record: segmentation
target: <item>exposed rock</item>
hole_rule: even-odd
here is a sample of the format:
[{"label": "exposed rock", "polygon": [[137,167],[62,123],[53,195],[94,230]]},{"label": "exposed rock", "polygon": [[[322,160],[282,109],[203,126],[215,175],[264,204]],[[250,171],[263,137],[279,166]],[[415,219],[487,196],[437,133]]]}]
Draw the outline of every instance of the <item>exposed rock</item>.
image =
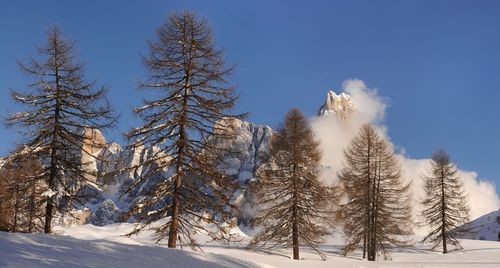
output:
[{"label": "exposed rock", "polygon": [[[170,171],[164,170],[154,174],[148,174],[148,179],[138,183],[139,179],[149,172],[148,168],[140,165],[154,157],[159,159],[155,161],[168,161],[169,157],[162,152],[157,147],[147,148],[140,146],[132,148],[123,148],[115,143],[107,144],[104,135],[97,129],[85,129],[83,133],[85,138],[78,149],[83,168],[89,173],[88,182],[77,186],[78,195],[83,197],[83,205],[74,204],[68,201],[64,205],[76,207],[68,214],[60,218],[61,224],[66,225],[82,224],[91,222],[96,225],[103,225],[123,220],[124,211],[128,210],[131,205],[143,199],[146,192],[159,182],[167,177]],[[226,121],[231,128],[235,135],[235,139],[230,141],[215,141],[225,143],[221,145],[229,151],[225,156],[219,168],[228,175],[239,182],[242,188],[234,194],[234,200],[246,207],[247,197],[246,188],[251,181],[256,181],[256,172],[266,157],[273,132],[271,128],[267,126],[257,125],[237,119],[229,119],[232,121]],[[129,191],[131,184],[136,186]],[[251,216],[245,214],[244,217]]]},{"label": "exposed rock", "polygon": [[82,225],[87,224],[91,222],[92,215],[92,211],[88,208],[84,208],[77,210],[73,210],[68,213],[66,213],[62,216],[58,218],[59,220],[59,224],[63,225],[64,226],[69,226]]},{"label": "exposed rock", "polygon": [[334,91],[329,91],[324,105],[321,106],[318,113],[318,116],[333,114],[337,115],[341,119],[345,120],[349,119],[352,114],[355,110],[355,105],[351,98],[348,94],[342,92],[338,96]]},{"label": "exposed rock", "polygon": [[96,129],[85,128],[83,131],[83,138],[81,149],[81,161],[83,169],[90,174],[86,174],[86,179],[91,181],[96,182],[98,170],[96,158],[106,145],[106,140],[100,131]]},{"label": "exposed rock", "polygon": [[113,223],[122,221],[123,217],[123,213],[115,204],[112,200],[108,199],[103,202],[99,204],[99,205],[96,209],[92,217],[92,224],[99,226],[101,226]]},{"label": "exposed rock", "polygon": [[80,200],[84,202],[87,204],[95,205],[100,203],[104,201],[105,199],[102,190],[95,185],[88,183],[86,184],[85,184],[80,187],[77,195],[82,199]]},{"label": "exposed rock", "polygon": [[255,174],[258,168],[267,155],[273,132],[273,131],[269,126],[258,125],[237,119],[231,119],[230,125],[231,125],[235,135],[235,139],[228,142],[223,147],[227,149],[229,153],[224,158],[224,162],[220,167],[226,174],[232,176],[240,182],[240,184],[248,184],[248,182],[255,178]]}]

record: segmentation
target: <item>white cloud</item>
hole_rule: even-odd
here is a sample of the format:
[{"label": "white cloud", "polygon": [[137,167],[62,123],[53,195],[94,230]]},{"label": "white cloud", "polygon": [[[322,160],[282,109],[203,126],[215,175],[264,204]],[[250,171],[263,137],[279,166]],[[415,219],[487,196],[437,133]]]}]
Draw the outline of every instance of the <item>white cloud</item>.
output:
[{"label": "white cloud", "polygon": [[[341,119],[332,114],[311,119],[311,125],[316,135],[322,146],[323,154],[323,165],[326,167],[323,172],[321,177],[325,182],[334,183],[338,180],[336,175],[342,165],[343,157],[343,151],[358,132],[361,126],[365,123],[370,123],[376,126],[380,133],[389,140],[387,133],[387,128],[383,123],[387,106],[387,102],[379,96],[376,90],[368,88],[363,81],[357,79],[353,80],[346,80],[343,84],[343,91],[350,95],[356,106],[356,111],[350,119],[346,120]],[[480,180],[477,173],[473,172],[460,170],[459,174],[461,175],[468,193],[471,207],[471,219],[474,219],[487,213],[500,208],[500,200],[495,190],[495,186],[490,181],[484,180]],[[423,196],[422,182],[421,177],[429,171],[430,165],[430,159],[411,159],[406,156],[403,148],[397,156],[401,164],[403,176],[412,182],[412,188],[415,201],[414,212],[416,213],[419,209],[418,202]]]}]

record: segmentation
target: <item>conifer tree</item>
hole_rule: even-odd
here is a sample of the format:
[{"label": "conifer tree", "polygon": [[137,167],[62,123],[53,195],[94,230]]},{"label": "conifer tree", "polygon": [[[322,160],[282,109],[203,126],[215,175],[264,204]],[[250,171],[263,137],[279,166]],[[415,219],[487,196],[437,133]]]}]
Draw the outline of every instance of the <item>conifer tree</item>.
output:
[{"label": "conifer tree", "polygon": [[[36,48],[38,58],[32,58],[26,63],[19,63],[21,70],[33,78],[33,82],[28,85],[28,89],[23,92],[12,90],[13,100],[26,108],[22,111],[14,113],[7,121],[7,125],[20,127],[26,147],[21,154],[35,155],[42,160],[44,167],[41,172],[35,177],[46,182],[49,189],[46,193],[46,207],[44,232],[51,232],[53,220],[57,213],[70,208],[72,203],[78,200],[76,191],[80,185],[88,180],[88,174],[83,167],[87,164],[82,162],[80,152],[83,147],[85,128],[96,129],[102,129],[112,126],[115,120],[108,102],[105,96],[106,92],[106,87],[95,87],[95,81],[87,82],[84,75],[84,66],[80,63],[76,62],[73,43],[62,36],[61,31],[58,27],[52,27],[47,32],[47,45]],[[87,139],[85,143],[94,143]]]},{"label": "conifer tree", "polygon": [[273,137],[270,148],[270,156],[258,172],[260,179],[258,188],[255,192],[259,209],[254,224],[259,225],[262,229],[250,243],[250,247],[273,248],[277,246],[293,247],[293,259],[299,259],[299,246],[305,246],[313,248],[324,260],[325,256],[317,249],[323,241],[323,237],[328,234],[327,223],[329,216],[328,203],[329,195],[328,188],[318,180],[318,176],[321,157],[319,146],[306,119],[298,109],[293,109],[286,114],[284,125]]},{"label": "conifer tree", "polygon": [[8,169],[3,166],[0,170],[0,231],[10,231],[12,230],[14,210],[14,196],[10,189],[11,177],[9,173]]},{"label": "conifer tree", "polygon": [[35,177],[40,173],[42,166],[39,160],[32,156],[26,155],[17,155],[15,158],[3,165],[0,171],[0,202],[1,206],[0,213],[0,226],[2,229],[9,230],[13,232],[33,232],[43,230],[43,218],[44,200],[42,194],[46,189],[46,184]]},{"label": "conifer tree", "polygon": [[345,220],[344,230],[347,240],[347,244],[344,250],[344,254],[354,251],[361,243],[363,248],[363,257],[375,262],[377,255],[383,255],[385,259],[389,257],[388,249],[392,246],[404,246],[408,244],[402,236],[411,234],[411,214],[409,184],[403,182],[399,164],[390,146],[377,132],[371,125],[363,125],[359,133],[344,152],[345,158],[344,166],[338,174],[347,195],[348,201],[342,208],[342,216]]},{"label": "conifer tree", "polygon": [[[156,39],[148,42],[149,54],[142,58],[148,74],[147,80],[139,85],[141,89],[157,91],[156,98],[144,100],[144,106],[134,110],[145,124],[128,133],[132,148],[145,146],[160,148],[155,154],[140,165],[146,170],[131,189],[154,177],[162,177],[161,181],[149,190],[144,199],[132,206],[130,215],[144,223],[137,227],[131,234],[139,232],[153,222],[161,218],[168,218],[166,222],[155,228],[157,241],[168,237],[168,247],[176,248],[178,239],[192,247],[196,246],[195,234],[202,230],[214,239],[229,239],[226,223],[230,220],[231,210],[230,197],[233,192],[234,184],[225,174],[218,169],[224,149],[220,144],[232,138],[231,119],[244,117],[230,113],[237,100],[233,86],[229,86],[227,80],[232,71],[232,67],[227,67],[223,55],[223,51],[215,48],[213,33],[206,20],[199,18],[192,13],[185,11],[173,14],[156,31]],[[208,222],[215,226],[215,231],[206,227]]]},{"label": "conifer tree", "polygon": [[423,209],[422,214],[426,224],[430,227],[430,231],[422,242],[428,241],[433,245],[432,250],[442,245],[442,253],[448,253],[448,243],[461,249],[462,248],[457,238],[459,231],[459,227],[463,224],[468,222],[469,218],[469,207],[467,197],[462,180],[457,173],[457,168],[451,160],[449,154],[443,150],[439,150],[433,154],[431,161],[431,175],[422,177],[424,181],[425,198],[422,202]]}]

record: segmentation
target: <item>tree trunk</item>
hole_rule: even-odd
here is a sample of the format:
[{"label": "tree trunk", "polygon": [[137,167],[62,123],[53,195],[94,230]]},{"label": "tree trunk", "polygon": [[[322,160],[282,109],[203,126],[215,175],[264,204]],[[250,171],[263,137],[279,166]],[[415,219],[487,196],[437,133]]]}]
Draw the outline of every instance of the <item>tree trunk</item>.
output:
[{"label": "tree trunk", "polygon": [[36,207],[35,201],[36,195],[35,190],[36,190],[34,181],[31,181],[31,192],[29,200],[29,209],[28,214],[29,212],[28,219],[28,233],[31,233],[33,230],[33,224],[36,211],[37,208]]},{"label": "tree trunk", "polygon": [[299,239],[297,219],[297,214],[296,209],[294,209],[293,214],[294,220],[292,229],[293,241],[293,257],[295,260],[299,260]]},{"label": "tree trunk", "polygon": [[445,189],[444,180],[444,171],[445,170],[441,169],[441,191],[442,197],[441,195],[442,209],[442,228],[441,232],[442,234],[443,250],[443,254],[445,254],[449,251],[447,251],[446,236],[446,211],[445,194],[444,187]]},{"label": "tree trunk", "polygon": [[173,197],[173,201],[172,205],[173,205],[171,222],[169,230],[168,247],[171,248],[176,248],[176,245],[178,233],[179,211],[180,200],[179,190],[181,181],[179,176],[176,176],[175,181]]},{"label": "tree trunk", "polygon": [[[48,189],[54,192],[56,191],[55,187],[55,183],[57,170],[56,148],[57,144],[56,142],[57,136],[57,127],[55,127],[51,149],[51,162],[49,178],[48,185]],[[46,202],[45,224],[44,231],[46,233],[50,233],[51,231],[54,206],[53,201],[53,195],[48,195]],[[55,121],[56,125],[59,117],[59,109],[57,106],[55,113],[56,113]]]},{"label": "tree trunk", "polygon": [[378,219],[378,209],[380,192],[381,170],[380,156],[378,152],[377,153],[377,159],[375,163],[376,167],[374,171],[375,176],[374,181],[376,177],[376,187],[374,191],[374,195],[373,224],[373,233],[371,249],[372,249],[372,261],[376,261],[376,257],[377,249],[376,251],[377,243],[377,235],[378,229],[377,231]]},{"label": "tree trunk", "polygon": [[[60,90],[59,79],[59,71],[57,66],[55,69],[56,101],[54,115],[54,126],[52,139],[51,146],[51,152],[50,171],[48,185],[48,189],[54,192],[56,191],[55,186],[56,177],[57,169],[57,158],[56,160],[57,152],[57,148],[58,128],[60,113],[59,94]],[[45,223],[44,230],[45,233],[50,233],[52,228],[53,211],[54,207],[53,200],[53,195],[49,195],[51,196],[47,196],[46,205]],[[56,44],[54,44],[55,49],[54,56],[54,61],[56,65],[58,53]],[[53,39],[54,43],[56,43],[56,38]]]},{"label": "tree trunk", "polygon": [[376,235],[375,231],[376,227],[375,225],[376,203],[376,183],[375,172],[372,173],[374,174],[373,179],[372,188],[371,203],[370,226],[370,234],[369,249],[368,260],[371,261],[375,261],[375,252],[376,254],[375,245],[375,239]]},{"label": "tree trunk", "polygon": [[371,178],[375,174],[371,169],[373,165],[371,161],[372,151],[372,144],[371,139],[368,140],[367,157],[367,165],[368,173],[367,175],[369,184],[367,188],[368,190],[368,231],[367,252],[369,261],[374,261],[373,250],[373,242],[374,236],[373,232],[375,203],[375,177]]},{"label": "tree trunk", "polygon": [[[15,186],[14,206],[13,225],[13,232],[17,232],[17,227],[19,207],[19,185],[17,185]],[[15,182],[16,184],[20,182]]]},{"label": "tree trunk", "polygon": [[[298,197],[299,199],[298,193],[297,172],[297,163],[293,163],[293,185],[294,189],[293,196],[293,208],[292,215],[293,219],[292,226],[293,259],[297,260],[301,259],[299,257],[299,237],[297,208],[298,204]],[[295,150],[295,146],[294,146],[292,151],[294,159],[297,155],[297,151]],[[293,126],[296,128],[296,125]]]},{"label": "tree trunk", "polygon": [[180,194],[181,184],[182,160],[184,152],[184,148],[183,146],[185,137],[184,128],[181,124],[180,131],[180,140],[179,142],[181,145],[178,150],[178,156],[176,170],[176,176],[175,176],[173,193],[172,202],[172,210],[171,221],[169,229],[168,248],[176,248],[176,244],[178,235],[178,230],[180,211]]},{"label": "tree trunk", "polygon": [[187,135],[185,127],[187,115],[188,103],[188,97],[190,84],[189,81],[189,71],[186,71],[186,82],[185,84],[183,104],[182,111],[183,109],[182,117],[180,121],[179,139],[178,143],[179,143],[178,153],[177,156],[176,173],[174,185],[172,205],[173,205],[172,212],[172,217],[169,231],[168,248],[176,248],[176,244],[178,235],[178,231],[180,208],[180,203],[181,177],[183,161],[185,150]]},{"label": "tree trunk", "polygon": [[363,259],[367,258],[366,257],[366,245],[367,239],[366,234],[367,224],[365,224],[365,231],[363,237]]}]

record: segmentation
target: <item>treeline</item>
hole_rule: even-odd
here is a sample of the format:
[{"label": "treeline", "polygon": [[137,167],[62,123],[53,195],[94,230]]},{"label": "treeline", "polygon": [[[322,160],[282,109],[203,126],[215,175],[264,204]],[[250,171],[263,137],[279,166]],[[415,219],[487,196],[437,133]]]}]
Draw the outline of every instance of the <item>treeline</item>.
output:
[{"label": "treeline", "polygon": [[[230,229],[235,206],[230,199],[239,185],[219,169],[227,152],[226,144],[236,137],[230,120],[241,119],[246,115],[232,112],[238,98],[234,87],[228,82],[234,68],[225,62],[223,51],[216,48],[212,31],[207,22],[188,11],[171,15],[156,31],[156,38],[148,41],[148,53],[142,57],[148,75],[139,83],[139,89],[156,92],[134,111],[143,123],[126,133],[130,149],[141,146],[161,148],[150,159],[130,168],[142,168],[146,170],[128,190],[153,177],[164,176],[144,196],[141,201],[133,204],[127,215],[140,223],[129,236],[149,228],[155,229],[156,241],[168,239],[168,246],[175,248],[180,244],[196,248],[195,234],[203,231],[215,240],[233,241]],[[324,258],[319,247],[335,225],[342,226],[346,238],[345,255],[361,248],[363,257],[373,261],[379,256],[388,257],[392,247],[411,246],[406,237],[411,234],[413,226],[410,185],[401,175],[401,169],[392,147],[373,126],[364,125],[344,153],[345,160],[337,185],[325,185],[319,178],[321,170],[321,149],[307,120],[298,110],[292,109],[285,117],[283,125],[273,136],[268,156],[257,173],[260,182],[252,190],[257,209],[253,225],[261,230],[250,243],[251,248],[293,247],[293,259],[300,259],[299,250],[301,246],[310,247]],[[78,151],[99,146],[85,137],[85,129],[102,129],[113,127],[117,119],[106,97],[106,87],[86,78],[83,65],[76,60],[73,42],[64,38],[59,28],[55,27],[47,31],[47,45],[37,48],[37,55],[25,63],[19,63],[21,70],[33,78],[24,91],[12,91],[12,99],[25,109],[11,115],[6,123],[22,132],[19,149],[9,155],[0,172],[0,228],[5,231],[22,232],[51,232],[54,219],[72,208],[83,197],[78,195],[78,188],[90,180]],[[425,239],[447,251],[447,244],[459,246],[455,228],[467,220],[468,210],[465,192],[455,166],[445,152],[439,151],[433,156],[431,175],[424,177],[427,197],[422,203],[424,207],[422,214],[432,230]]]},{"label": "treeline", "polygon": [[7,163],[0,169],[0,230],[4,231],[21,232],[39,232],[43,230],[44,218],[42,207],[44,202],[44,195],[47,188],[45,183],[41,183],[37,176],[42,168],[42,165],[38,158],[30,156],[23,156]]}]

